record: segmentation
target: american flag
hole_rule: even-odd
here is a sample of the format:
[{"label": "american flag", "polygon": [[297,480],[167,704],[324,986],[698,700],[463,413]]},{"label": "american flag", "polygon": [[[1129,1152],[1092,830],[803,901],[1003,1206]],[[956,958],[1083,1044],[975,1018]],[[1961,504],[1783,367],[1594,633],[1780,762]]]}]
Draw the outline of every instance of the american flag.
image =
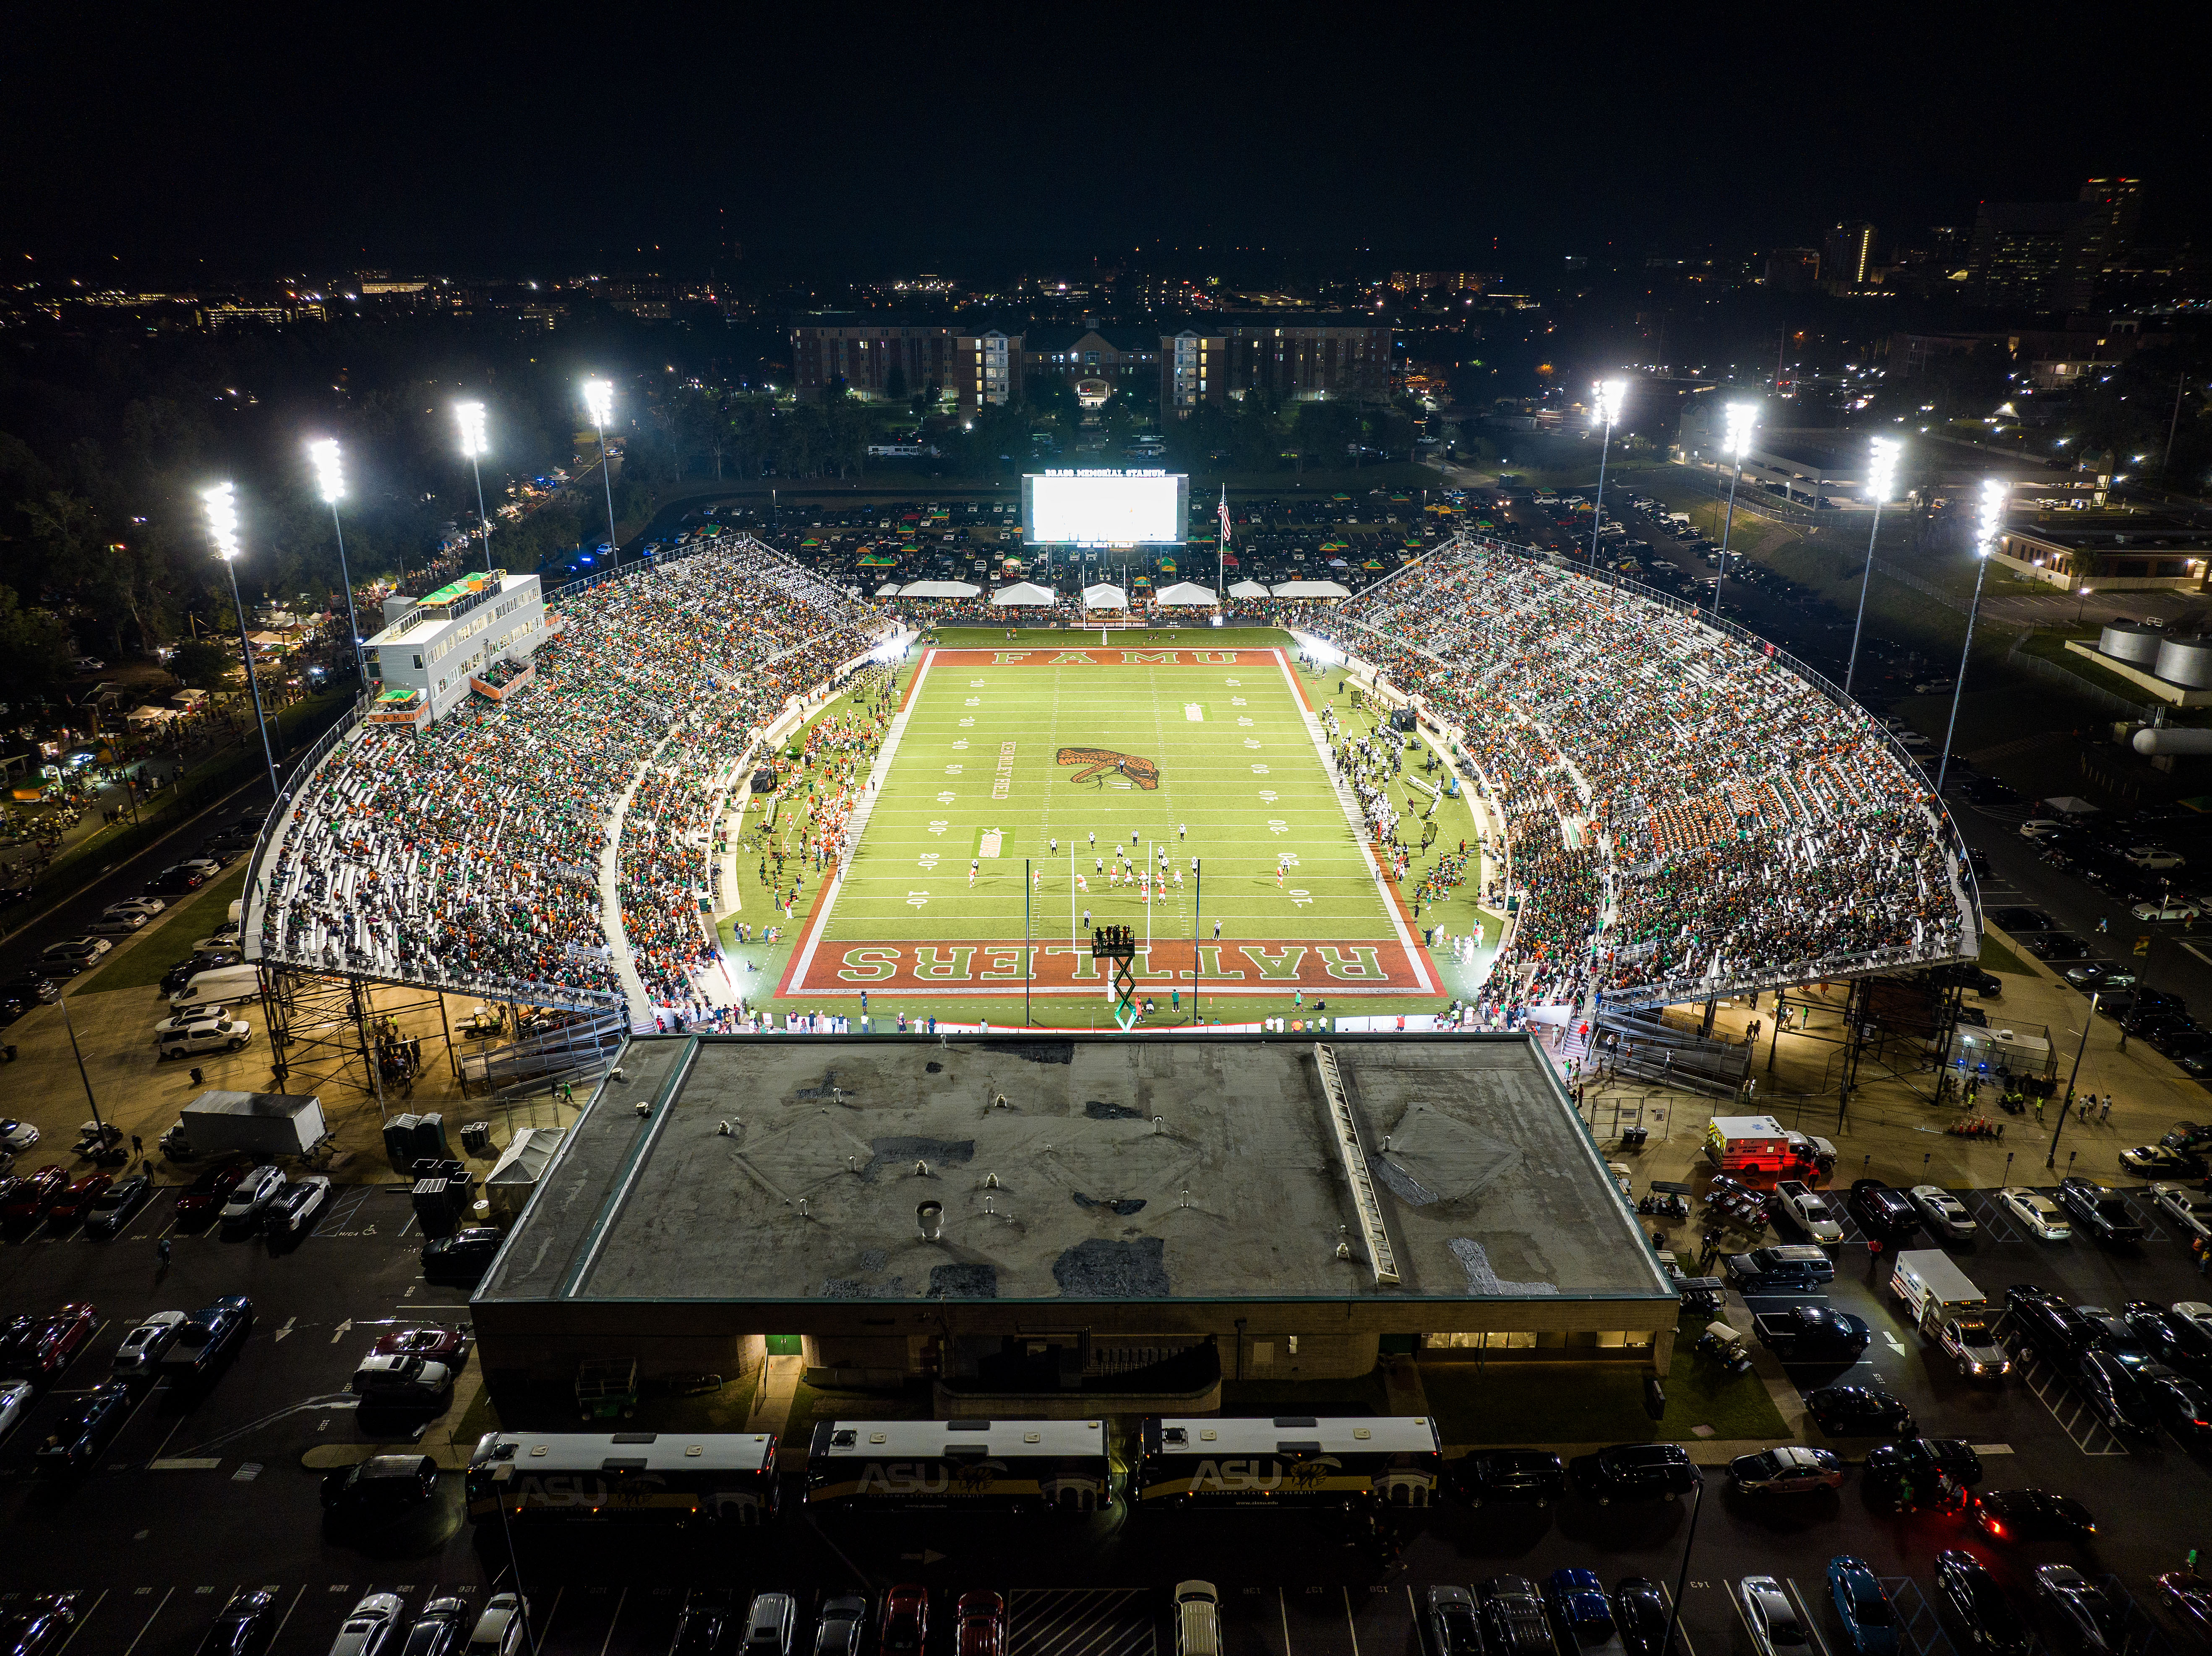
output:
[{"label": "american flag", "polygon": [[1231,522],[1226,502],[1224,485],[1218,508],[1218,515],[1220,525],[1221,541],[1224,548],[1232,538]]}]

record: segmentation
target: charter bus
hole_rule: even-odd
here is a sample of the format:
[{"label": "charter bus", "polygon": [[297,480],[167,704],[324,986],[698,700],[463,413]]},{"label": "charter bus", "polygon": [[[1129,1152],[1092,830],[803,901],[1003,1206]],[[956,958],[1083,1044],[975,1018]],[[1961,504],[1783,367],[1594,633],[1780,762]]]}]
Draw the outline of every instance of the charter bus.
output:
[{"label": "charter bus", "polygon": [[956,1419],[945,1421],[836,1421],[817,1423],[811,1441],[806,1477],[808,1504],[863,1509],[977,1508],[1086,1513],[1111,1504],[1113,1485],[1103,1420],[1071,1421]]},{"label": "charter bus", "polygon": [[696,1435],[679,1433],[626,1432],[612,1434],[488,1433],[480,1439],[467,1469],[465,1491],[470,1518],[477,1523],[498,1522],[502,1504],[512,1521],[641,1522],[761,1524],[774,1516],[777,1508],[776,1438],[771,1435]]},{"label": "charter bus", "polygon": [[1427,1507],[1437,1501],[1443,1456],[1436,1429],[1430,1417],[1328,1417],[1285,1416],[1268,1418],[1156,1417],[1144,1420],[1131,1484],[1133,1510],[1158,1510],[1179,1506]]}]

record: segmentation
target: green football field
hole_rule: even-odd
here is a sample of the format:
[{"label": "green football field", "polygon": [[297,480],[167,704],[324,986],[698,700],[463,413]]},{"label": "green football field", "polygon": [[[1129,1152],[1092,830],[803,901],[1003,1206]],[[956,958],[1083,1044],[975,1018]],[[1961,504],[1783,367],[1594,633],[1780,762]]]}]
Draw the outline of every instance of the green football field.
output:
[{"label": "green football field", "polygon": [[[979,995],[1018,992],[1025,975],[1038,992],[1103,994],[1084,923],[1131,926],[1141,950],[1138,977],[1154,993],[1200,979],[1207,993],[1423,992],[1434,979],[1376,878],[1317,753],[1295,679],[1275,651],[1072,644],[1003,649],[934,649],[915,667],[876,796],[848,867],[811,916],[781,993],[924,990]],[[1140,886],[1127,874],[1159,866],[1164,852],[1169,874]]]}]

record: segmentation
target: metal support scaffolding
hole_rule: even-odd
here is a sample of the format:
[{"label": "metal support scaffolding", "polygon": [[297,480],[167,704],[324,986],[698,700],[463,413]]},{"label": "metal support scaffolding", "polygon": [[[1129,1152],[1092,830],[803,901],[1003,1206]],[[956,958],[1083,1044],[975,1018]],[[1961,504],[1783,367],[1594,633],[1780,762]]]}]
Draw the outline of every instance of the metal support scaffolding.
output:
[{"label": "metal support scaffolding", "polygon": [[380,1113],[388,1113],[374,1025],[386,1019],[402,1019],[442,1004],[443,997],[434,991],[264,965],[261,998],[270,1047],[272,1086],[282,1091],[313,1091],[319,1086],[372,1093],[379,1101]]}]

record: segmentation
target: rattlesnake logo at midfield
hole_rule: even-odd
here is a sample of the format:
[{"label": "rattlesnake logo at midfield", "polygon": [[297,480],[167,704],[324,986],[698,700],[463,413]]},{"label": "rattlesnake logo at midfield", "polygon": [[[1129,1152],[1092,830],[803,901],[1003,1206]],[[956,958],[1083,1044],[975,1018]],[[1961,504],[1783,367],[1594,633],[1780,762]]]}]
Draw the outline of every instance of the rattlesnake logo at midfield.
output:
[{"label": "rattlesnake logo at midfield", "polygon": [[1059,749],[1056,756],[1059,765],[1085,767],[1070,779],[1079,784],[1103,779],[1109,771],[1121,776],[1146,792],[1158,789],[1160,772],[1156,761],[1102,748],[1066,747]]}]

